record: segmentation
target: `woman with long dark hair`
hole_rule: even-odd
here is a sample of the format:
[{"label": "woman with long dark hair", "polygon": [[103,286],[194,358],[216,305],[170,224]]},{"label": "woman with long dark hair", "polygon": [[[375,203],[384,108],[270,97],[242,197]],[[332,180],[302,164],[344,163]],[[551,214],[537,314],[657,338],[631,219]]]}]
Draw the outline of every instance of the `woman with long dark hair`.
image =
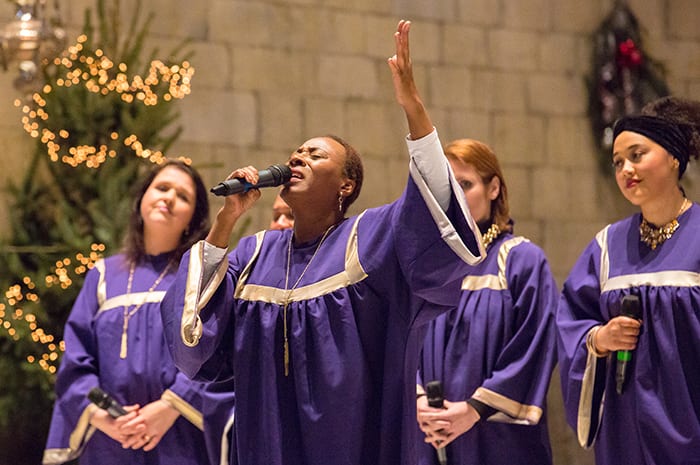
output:
[{"label": "woman with long dark hair", "polygon": [[[56,401],[43,464],[57,464],[78,458],[80,465],[141,464],[174,464],[191,465],[207,463],[202,430],[201,398],[204,392],[203,385],[189,380],[175,367],[165,344],[159,304],[173,279],[182,253],[206,235],[209,229],[209,210],[206,190],[198,173],[182,161],[170,160],[150,171],[137,188],[122,253],[98,261],[88,275],[67,321],[64,334],[65,352],[59,368],[56,385]],[[90,402],[86,394],[98,386],[126,408],[128,413],[117,418]]]}]

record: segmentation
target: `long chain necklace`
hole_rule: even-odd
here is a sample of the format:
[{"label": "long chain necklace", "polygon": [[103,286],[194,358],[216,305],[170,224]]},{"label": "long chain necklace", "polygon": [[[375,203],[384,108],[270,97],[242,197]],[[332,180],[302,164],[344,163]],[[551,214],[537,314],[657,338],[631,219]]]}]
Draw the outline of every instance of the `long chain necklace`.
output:
[{"label": "long chain necklace", "polygon": [[292,243],[294,235],[293,232],[290,236],[287,251],[287,262],[285,278],[285,292],[286,294],[283,307],[283,333],[284,355],[284,373],[287,377],[289,373],[289,363],[290,357],[288,337],[287,312],[288,307],[292,293],[301,281],[302,279],[326,238],[335,225],[334,223],[325,231],[311,257],[300,275],[291,288],[288,288],[288,284],[290,269]]},{"label": "long chain necklace", "polygon": [[485,250],[499,235],[500,235],[501,231],[498,225],[494,223],[489,228],[482,236],[482,243]]},{"label": "long chain necklace", "polygon": [[639,227],[640,237],[641,241],[653,250],[659,245],[670,239],[679,226],[678,218],[690,204],[690,201],[685,197],[683,202],[676,217],[670,222],[657,228],[651,226],[643,216]]},{"label": "long chain necklace", "polygon": [[[148,298],[150,293],[154,291],[168,272],[173,262],[170,261],[149,289],[141,302],[131,308],[125,304],[123,307],[123,329],[121,338],[120,359],[126,359],[127,355],[127,334],[129,321],[132,316],[144,305]],[[131,293],[132,286],[135,269],[135,265],[133,262],[130,267],[126,295],[128,302],[128,297]]]}]

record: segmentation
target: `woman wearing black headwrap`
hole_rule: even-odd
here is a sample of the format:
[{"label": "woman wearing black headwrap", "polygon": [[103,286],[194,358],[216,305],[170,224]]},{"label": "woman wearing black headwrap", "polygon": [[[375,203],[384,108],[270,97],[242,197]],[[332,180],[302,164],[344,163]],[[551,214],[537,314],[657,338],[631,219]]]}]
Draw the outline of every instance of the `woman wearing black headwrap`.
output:
[{"label": "woman wearing black headwrap", "polygon": [[700,208],[688,199],[679,183],[691,158],[697,158],[700,146],[700,103],[667,97],[650,103],[640,115],[621,119],[615,125],[612,161],[618,186],[625,198],[640,209],[639,213],[604,228],[587,247],[565,282],[557,314],[560,371],[567,418],[583,447],[594,447],[598,465],[621,464],[700,464],[700,269]]}]

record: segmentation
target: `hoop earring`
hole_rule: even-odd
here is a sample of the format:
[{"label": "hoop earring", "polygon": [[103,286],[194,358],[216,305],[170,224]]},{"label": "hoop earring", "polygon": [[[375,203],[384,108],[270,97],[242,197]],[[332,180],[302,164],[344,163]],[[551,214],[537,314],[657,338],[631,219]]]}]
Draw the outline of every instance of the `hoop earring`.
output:
[{"label": "hoop earring", "polygon": [[339,194],[338,202],[338,206],[339,212],[342,212],[343,208],[343,204],[344,198],[342,195],[342,193]]}]

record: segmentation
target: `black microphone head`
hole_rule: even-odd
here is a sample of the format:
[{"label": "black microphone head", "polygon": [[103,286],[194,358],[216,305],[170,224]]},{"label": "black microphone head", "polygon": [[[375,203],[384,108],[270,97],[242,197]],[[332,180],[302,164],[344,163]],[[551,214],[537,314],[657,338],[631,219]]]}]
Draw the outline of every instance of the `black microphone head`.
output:
[{"label": "black microphone head", "polygon": [[109,395],[104,391],[98,387],[94,387],[88,394],[87,396],[89,400],[102,409],[106,409],[110,406]]},{"label": "black microphone head", "polygon": [[621,304],[621,315],[636,319],[641,319],[641,311],[640,300],[638,296],[634,295],[627,295],[623,297]]},{"label": "black microphone head", "polygon": [[437,380],[431,381],[426,384],[425,387],[428,403],[432,407],[439,408],[443,406],[443,390],[441,382]]},{"label": "black microphone head", "polygon": [[290,180],[292,175],[291,170],[288,165],[272,165],[267,168],[259,171],[259,179],[256,185],[250,184],[243,179],[234,178],[226,180],[211,188],[209,191],[218,196],[226,196],[246,192],[250,189],[257,189],[265,187],[275,187],[286,183]]},{"label": "black microphone head", "polygon": [[272,165],[268,168],[274,180],[274,185],[276,186],[284,184],[291,179],[292,173],[290,167],[286,165],[282,164]]}]

